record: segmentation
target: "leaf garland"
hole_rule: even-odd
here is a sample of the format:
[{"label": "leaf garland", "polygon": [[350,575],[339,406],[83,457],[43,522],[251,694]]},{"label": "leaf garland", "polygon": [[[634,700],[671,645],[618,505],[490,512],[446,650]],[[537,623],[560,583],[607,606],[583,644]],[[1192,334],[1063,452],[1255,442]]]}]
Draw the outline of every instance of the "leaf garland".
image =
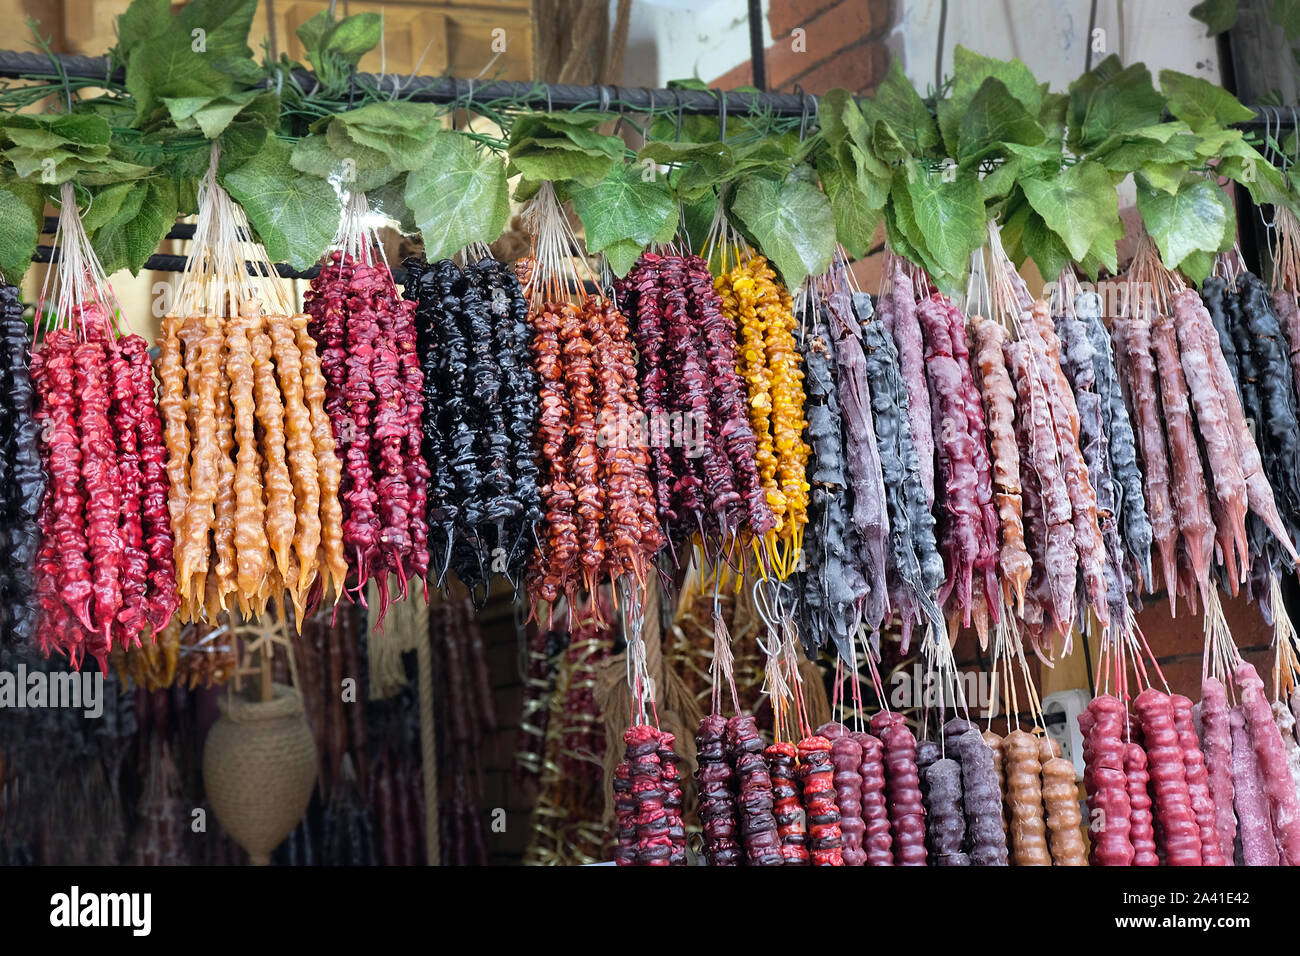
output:
[{"label": "leaf garland", "polygon": [[[246,207],[253,227],[271,255],[303,268],[320,258],[335,230],[345,191],[360,190],[405,233],[421,232],[430,257],[449,256],[471,241],[491,242],[504,230],[513,200],[529,199],[542,181],[552,181],[582,222],[588,247],[621,275],[647,246],[682,236],[696,242],[720,195],[736,224],[793,287],[826,267],[836,240],[858,257],[875,246],[881,227],[895,250],[923,266],[942,289],[959,290],[988,218],[1001,222],[1008,251],[1020,262],[1030,257],[1049,278],[1073,262],[1092,275],[1115,269],[1120,236],[1116,187],[1127,175],[1136,178],[1139,211],[1168,264],[1199,280],[1205,262],[1232,240],[1236,216],[1214,177],[1240,183],[1257,203],[1300,208],[1300,191],[1236,125],[1253,115],[1229,93],[1199,77],[1162,69],[1156,82],[1147,67],[1108,57],[1062,92],[1052,92],[1019,60],[998,60],[957,46],[952,79],[935,95],[921,96],[895,61],[873,94],[860,99],[838,89],[823,96],[800,137],[797,122],[755,114],[728,117],[725,140],[716,115],[678,116],[668,104],[646,121],[643,144],[634,153],[610,114],[592,110],[527,112],[508,101],[472,104],[497,127],[491,132],[445,128],[453,106],[420,103],[354,85],[355,70],[380,39],[383,21],[371,12],[341,18],[324,10],[297,27],[315,82],[303,84],[292,60],[258,62],[247,44],[257,0],[194,0],[174,13],[168,0],[134,0],[119,18],[113,60],[126,79],[51,97],[50,113],[20,111],[35,98],[0,107],[0,212],[5,276],[20,277],[39,236],[41,204],[70,179],[90,201],[86,226],[107,267],[138,270],[177,216],[190,215],[212,142],[221,147],[220,179]],[[1195,11],[1214,27],[1230,23],[1237,5],[1207,1]],[[669,85],[703,90],[695,80]]]}]

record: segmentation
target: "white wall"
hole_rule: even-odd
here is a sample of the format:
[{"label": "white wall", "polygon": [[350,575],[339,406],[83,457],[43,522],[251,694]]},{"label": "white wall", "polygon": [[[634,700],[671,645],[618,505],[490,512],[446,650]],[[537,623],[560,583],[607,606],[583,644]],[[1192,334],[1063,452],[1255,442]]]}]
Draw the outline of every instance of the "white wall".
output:
[{"label": "white wall", "polygon": [[[1036,77],[1062,92],[1085,69],[1090,0],[950,0],[944,43],[944,72],[952,71],[952,51],[958,43],[981,53],[1003,59],[1018,57],[1027,64]],[[1104,31],[1105,52],[1093,55],[1093,65],[1110,53],[1117,53],[1125,64],[1143,61],[1155,75],[1164,67],[1195,74],[1219,83],[1219,69],[1214,39],[1205,35],[1204,25],[1189,16],[1195,0],[1098,0],[1096,27]],[[902,0],[902,16],[890,43],[901,56],[909,78],[922,90],[933,84],[941,0]]]},{"label": "white wall", "polygon": [[[670,80],[692,77],[709,81],[751,58],[746,3],[742,0],[634,0],[630,17],[628,42],[624,67],[624,85],[661,87]],[[763,1],[764,47],[773,43],[767,21],[768,3]]]}]

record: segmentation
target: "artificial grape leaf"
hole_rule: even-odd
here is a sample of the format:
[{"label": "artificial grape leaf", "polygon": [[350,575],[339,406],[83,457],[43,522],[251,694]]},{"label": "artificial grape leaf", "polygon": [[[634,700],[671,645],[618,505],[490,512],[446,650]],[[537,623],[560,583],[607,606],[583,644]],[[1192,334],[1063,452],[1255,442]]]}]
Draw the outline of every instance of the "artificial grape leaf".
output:
[{"label": "artificial grape leaf", "polygon": [[1256,205],[1284,205],[1295,209],[1294,188],[1288,189],[1287,177],[1269,162],[1256,150],[1248,144],[1242,142],[1234,145],[1215,167],[1215,173],[1244,185]]},{"label": "artificial grape leaf", "polygon": [[1172,194],[1177,192],[1187,168],[1183,164],[1149,163],[1141,167],[1141,173],[1145,181],[1153,188]]},{"label": "artificial grape leaf", "polygon": [[1036,212],[1032,212],[1023,220],[1023,230],[1020,237],[1020,249],[1025,256],[1032,259],[1045,280],[1054,281],[1071,263],[1073,258],[1058,234],[1051,229]]},{"label": "artificial grape leaf", "polygon": [[1117,58],[1109,57],[1092,72],[1071,84],[1071,100],[1069,145],[1077,152],[1085,152],[1116,135],[1126,135],[1160,123],[1165,106],[1165,99],[1154,88],[1149,70],[1140,63],[1119,70]]},{"label": "artificial grape leaf", "polygon": [[925,243],[925,238],[918,229],[911,199],[908,189],[908,172],[901,168],[892,179],[890,190],[890,202],[885,205],[885,222],[887,239],[892,250],[897,254],[921,267],[932,276],[942,270],[929,258]]},{"label": "artificial grape leaf", "polygon": [[1166,69],[1159,73],[1160,90],[1166,99],[1169,111],[1180,120],[1184,121],[1194,131],[1200,132],[1206,128],[1224,127],[1251,119],[1255,113],[1243,105],[1227,90],[1202,78]]},{"label": "artificial grape leaf", "polygon": [[1190,282],[1199,287],[1212,272],[1215,259],[1215,255],[1211,253],[1202,251],[1195,251],[1185,256],[1179,266],[1179,270]]},{"label": "artificial grape leaf", "polygon": [[287,261],[296,269],[305,269],[321,257],[336,233],[341,213],[340,201],[333,188],[321,179],[301,174],[292,167],[290,147],[279,139],[270,138],[262,150],[244,165],[223,175],[222,184],[243,207],[253,227],[272,261]]},{"label": "artificial grape leaf", "polygon": [[947,278],[959,278],[967,272],[971,252],[984,246],[986,225],[985,212],[980,181],[972,171],[958,171],[952,176],[916,169],[909,176],[907,185],[917,232],[922,237],[930,259],[937,265],[940,273]]},{"label": "artificial grape leaf", "polygon": [[159,177],[132,184],[133,196],[112,219],[97,230],[90,239],[107,274],[126,268],[137,275],[163,238],[175,223],[178,209],[178,192],[175,182]]},{"label": "artificial grape leaf", "polygon": [[611,271],[619,278],[625,277],[638,260],[646,247],[634,240],[621,240],[609,244],[602,251]]},{"label": "artificial grape leaf", "polygon": [[[82,224],[87,233],[93,235],[96,230],[115,219],[121,210],[128,196],[137,190],[139,183],[126,182],[106,185],[92,192],[92,200],[82,214]],[[135,208],[138,210],[138,202]]]},{"label": "artificial grape leaf", "polygon": [[1155,242],[1166,267],[1176,269],[1186,256],[1197,251],[1218,252],[1232,218],[1232,210],[1222,190],[1203,176],[1189,174],[1174,194],[1152,188],[1140,173],[1136,178],[1137,190],[1137,205],[1147,231]]},{"label": "artificial grape leaf", "polygon": [[339,21],[334,21],[331,8],[320,12],[299,26],[296,32],[304,47],[308,61],[319,74],[326,74],[331,84],[346,77],[351,68],[355,68],[365,54],[379,44],[382,36],[382,17],[377,13],[362,13],[346,17]]},{"label": "artificial grape leaf", "polygon": [[29,205],[4,184],[0,184],[0,271],[8,282],[15,285],[20,283],[29,266],[39,238],[40,226]]},{"label": "artificial grape leaf", "polygon": [[186,129],[186,124],[196,125],[207,139],[215,139],[222,134],[241,111],[262,92],[252,89],[240,92],[210,97],[166,97],[162,100],[178,128]]},{"label": "artificial grape leaf", "polygon": [[670,171],[669,183],[674,193],[683,200],[694,200],[729,180],[734,163],[731,148],[721,143],[649,142],[639,151],[638,158],[642,164],[648,161],[675,167]]},{"label": "artificial grape leaf", "polygon": [[1095,282],[1103,268],[1112,274],[1118,273],[1118,250],[1117,243],[1124,237],[1125,229],[1123,221],[1117,218],[1112,225],[1100,233],[1086,255],[1078,263],[1081,269]]},{"label": "artificial grape leaf", "polygon": [[574,210],[585,227],[586,245],[590,252],[596,253],[617,242],[634,241],[643,249],[667,229],[675,234],[678,216],[677,203],[657,174],[646,181],[639,166],[625,166],[619,163],[599,182],[591,186],[571,188],[571,197]]},{"label": "artificial grape leaf", "polygon": [[1116,191],[1106,171],[1098,164],[1085,160],[1048,179],[1030,179],[1022,182],[1021,186],[1030,205],[1061,239],[1072,257],[1078,259],[1084,257],[1096,238],[1107,226],[1118,220],[1118,199]]},{"label": "artificial grape leaf", "polygon": [[1001,82],[1011,96],[1021,104],[1031,117],[1036,116],[1042,107],[1042,91],[1037,81],[1024,63],[1018,60],[1003,61],[981,55],[958,44],[954,52],[953,74],[954,80],[951,96],[939,102],[938,123],[942,138],[950,154],[956,155],[959,147],[959,125],[966,109],[987,79],[994,78]]},{"label": "artificial grape leaf", "polygon": [[795,178],[785,182],[754,178],[746,180],[737,188],[731,208],[763,254],[767,256],[781,274],[788,288],[797,289],[808,275],[818,275],[829,267],[835,243],[835,225],[833,212],[826,196],[814,186]]},{"label": "artificial grape leaf", "polygon": [[957,126],[957,158],[961,165],[972,166],[992,154],[1000,152],[1006,142],[1033,146],[1044,142],[1045,134],[1035,119],[997,77],[988,77],[965,106]]},{"label": "artificial grape leaf", "polygon": [[511,163],[510,174],[521,173],[529,180],[574,181],[587,187],[599,182],[624,155],[625,145],[620,138],[597,133],[592,127],[599,121],[599,114],[523,114],[512,124],[508,150]]},{"label": "artificial grape leaf", "polygon": [[1215,36],[1232,28],[1237,20],[1239,0],[1203,0],[1190,9],[1190,16],[1206,24],[1208,35]]},{"label": "artificial grape leaf", "polygon": [[861,112],[870,128],[879,123],[885,123],[909,155],[920,156],[939,144],[939,131],[927,106],[905,75],[899,60],[895,56],[888,72],[872,95],[862,102]]},{"label": "artificial grape leaf", "polygon": [[873,202],[871,197],[857,186],[856,175],[828,153],[820,158],[818,168],[823,189],[830,202],[834,217],[836,237],[854,259],[863,257],[870,248],[881,219],[881,209],[887,194],[882,191],[877,202]]},{"label": "artificial grape leaf", "polygon": [[481,151],[473,141],[460,133],[441,131],[432,139],[430,163],[407,174],[405,199],[424,238],[425,254],[430,261],[453,256],[472,241],[493,242],[499,237],[508,219],[510,210],[505,172],[502,160],[489,151]]}]

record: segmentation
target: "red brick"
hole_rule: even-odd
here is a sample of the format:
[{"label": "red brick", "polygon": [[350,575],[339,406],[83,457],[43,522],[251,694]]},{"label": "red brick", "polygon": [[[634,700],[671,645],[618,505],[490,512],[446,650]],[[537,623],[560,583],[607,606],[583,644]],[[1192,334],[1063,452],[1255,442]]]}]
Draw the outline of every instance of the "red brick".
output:
[{"label": "red brick", "polygon": [[890,60],[890,53],[882,41],[869,41],[838,54],[806,71],[787,78],[779,79],[772,73],[771,82],[774,89],[789,92],[793,90],[796,82],[809,94],[822,94],[833,88],[843,88],[855,93],[862,94],[873,90],[886,74]]},{"label": "red brick", "polygon": [[707,83],[711,89],[731,90],[738,87],[752,85],[753,78],[752,76],[751,61],[746,61]]},{"label": "red brick", "polygon": [[772,38],[779,40],[788,36],[792,29],[806,24],[814,20],[821,14],[831,8],[854,2],[861,3],[863,0],[771,0],[768,16],[768,21]]},{"label": "red brick", "polygon": [[[1192,615],[1184,602],[1179,602],[1176,618],[1171,618],[1168,600],[1148,603],[1138,618],[1138,623],[1154,654],[1158,657],[1190,653],[1200,653],[1203,647],[1204,620],[1202,614]],[[1244,594],[1232,597],[1220,591],[1224,616],[1236,644],[1242,649],[1268,646],[1272,640],[1272,631],[1265,623],[1256,604],[1245,599]]]}]

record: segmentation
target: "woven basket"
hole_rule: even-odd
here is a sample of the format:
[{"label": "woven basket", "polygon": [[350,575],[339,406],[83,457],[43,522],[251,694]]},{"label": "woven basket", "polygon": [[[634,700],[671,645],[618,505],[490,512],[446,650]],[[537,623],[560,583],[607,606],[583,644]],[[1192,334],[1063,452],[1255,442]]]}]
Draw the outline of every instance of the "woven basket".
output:
[{"label": "woven basket", "polygon": [[220,716],[208,733],[203,756],[203,775],[207,794],[217,819],[257,865],[268,865],[271,851],[288,836],[306,812],[315,785],[317,768],[317,750],[303,711],[302,699],[297,689],[275,683],[273,700],[255,703],[236,697],[219,698]]}]

